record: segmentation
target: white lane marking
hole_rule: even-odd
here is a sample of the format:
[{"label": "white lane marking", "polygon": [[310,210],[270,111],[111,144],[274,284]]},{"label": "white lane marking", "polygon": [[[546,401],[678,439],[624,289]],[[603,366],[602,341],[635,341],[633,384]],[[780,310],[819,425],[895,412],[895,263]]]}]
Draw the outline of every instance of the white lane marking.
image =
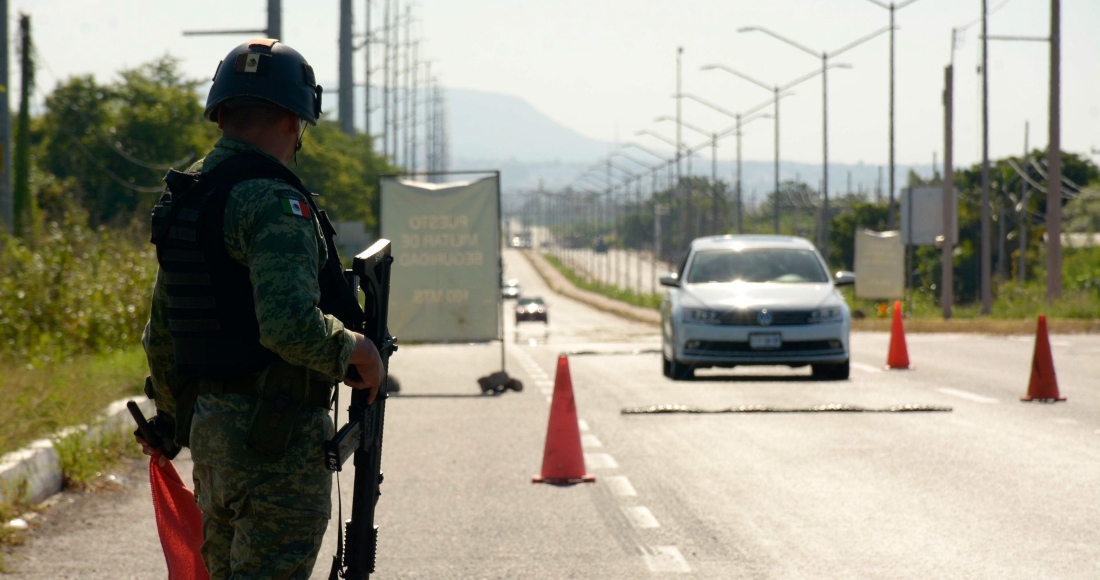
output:
[{"label": "white lane marking", "polygon": [[604,483],[611,491],[615,495],[619,497],[635,497],[637,493],[634,487],[626,476],[607,476],[601,479]]},{"label": "white lane marking", "polygon": [[660,525],[649,509],[643,506],[625,506],[621,508],[623,512],[634,527],[640,529],[652,529],[659,528]]},{"label": "white lane marking", "polygon": [[966,391],[949,388],[939,388],[938,391],[950,395],[975,402],[992,404],[993,403],[1000,403],[997,399],[979,395]]},{"label": "white lane marking", "polygon": [[602,442],[594,435],[590,434],[586,434],[581,436],[582,447],[603,447]]},{"label": "white lane marking", "polygon": [[861,363],[853,362],[849,362],[850,366],[859,370],[866,372],[875,373],[879,373],[883,372],[883,368]]},{"label": "white lane marking", "polygon": [[614,469],[620,467],[616,461],[610,454],[604,453],[583,453],[585,464],[588,468],[595,469]]},{"label": "white lane marking", "polygon": [[1053,420],[1055,424],[1066,425],[1075,425],[1079,423],[1077,420],[1068,418],[1058,418]]},{"label": "white lane marking", "polygon": [[553,387],[554,385],[554,381],[546,380],[535,380],[535,385],[541,387]]},{"label": "white lane marking", "polygon": [[676,546],[653,546],[645,550],[644,559],[647,566],[651,572],[691,573],[691,568],[686,561]]},{"label": "white lane marking", "polygon": [[589,431],[589,427],[586,421],[582,419],[578,419],[578,424],[580,431]]}]

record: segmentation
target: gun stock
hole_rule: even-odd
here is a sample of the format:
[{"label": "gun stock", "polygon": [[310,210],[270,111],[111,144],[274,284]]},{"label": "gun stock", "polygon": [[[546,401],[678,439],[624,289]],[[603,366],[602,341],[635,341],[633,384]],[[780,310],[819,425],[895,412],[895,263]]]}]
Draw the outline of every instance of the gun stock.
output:
[{"label": "gun stock", "polygon": [[325,443],[325,464],[331,471],[341,471],[345,461],[352,456],[355,469],[351,514],[344,524],[343,536],[339,538],[330,578],[365,579],[374,572],[377,548],[378,528],[374,525],[375,507],[380,496],[382,441],[388,378],[388,359],[398,346],[387,329],[390,268],[393,261],[390,241],[381,238],[366,250],[355,256],[352,269],[346,275],[353,290],[361,290],[364,296],[364,314],[362,327],[355,329],[374,342],[380,354],[387,377],[372,404],[367,404],[367,391],[355,390],[351,396],[348,423],[341,427],[333,438]]}]

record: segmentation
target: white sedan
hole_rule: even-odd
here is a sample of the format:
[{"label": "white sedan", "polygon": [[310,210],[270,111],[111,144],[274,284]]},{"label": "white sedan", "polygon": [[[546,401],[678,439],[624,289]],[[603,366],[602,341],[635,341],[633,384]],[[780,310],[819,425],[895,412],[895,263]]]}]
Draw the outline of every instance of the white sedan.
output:
[{"label": "white sedan", "polygon": [[811,365],[813,378],[842,381],[849,377],[850,310],[836,287],[855,283],[854,273],[842,272],[831,278],[825,261],[809,241],[795,237],[746,235],[705,237],[694,240],[677,273],[661,277],[661,284],[668,288],[661,305],[663,365],[664,376],[677,380],[692,379],[695,369],[714,367],[730,368],[742,365],[782,365],[792,367]]}]

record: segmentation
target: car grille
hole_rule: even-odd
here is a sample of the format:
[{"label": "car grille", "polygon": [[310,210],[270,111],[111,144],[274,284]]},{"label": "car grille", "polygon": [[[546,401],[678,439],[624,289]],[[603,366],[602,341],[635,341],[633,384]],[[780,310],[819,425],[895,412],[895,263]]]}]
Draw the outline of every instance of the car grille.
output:
[{"label": "car grille", "polygon": [[807,324],[812,311],[806,310],[784,311],[767,311],[771,316],[770,324],[762,324],[759,319],[761,310],[734,310],[723,314],[719,323],[724,326],[771,326],[800,325]]},{"label": "car grille", "polygon": [[784,341],[778,349],[752,349],[748,342],[736,341],[700,341],[686,351],[695,354],[708,354],[712,355],[731,354],[783,355],[824,354],[843,353],[843,348],[830,345],[839,341],[819,340],[813,341]]}]

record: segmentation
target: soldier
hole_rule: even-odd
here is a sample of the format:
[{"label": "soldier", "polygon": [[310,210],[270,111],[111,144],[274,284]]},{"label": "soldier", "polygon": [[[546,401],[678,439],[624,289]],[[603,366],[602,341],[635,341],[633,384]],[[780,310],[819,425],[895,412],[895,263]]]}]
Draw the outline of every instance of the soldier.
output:
[{"label": "soldier", "polygon": [[[204,517],[202,555],[212,579],[309,578],[331,513],[331,474],[323,464],[322,441],[333,435],[334,425],[328,413],[333,382],[342,380],[354,389],[369,389],[372,401],[384,379],[380,355],[371,341],[345,327],[348,317],[363,316],[343,278],[328,220],[287,165],[301,147],[306,125],[316,125],[320,113],[322,88],[316,85],[313,70],[298,52],[275,39],[258,39],[234,48],[218,66],[203,114],[223,131],[213,150],[186,173],[169,172],[168,190],[153,212],[153,238],[160,266],[153,293],[151,316],[142,338],[152,375],[146,386],[158,409],[153,428],[175,444],[191,447],[196,498]],[[167,444],[163,454],[170,458],[179,449]],[[155,451],[139,438],[147,455]]]}]

